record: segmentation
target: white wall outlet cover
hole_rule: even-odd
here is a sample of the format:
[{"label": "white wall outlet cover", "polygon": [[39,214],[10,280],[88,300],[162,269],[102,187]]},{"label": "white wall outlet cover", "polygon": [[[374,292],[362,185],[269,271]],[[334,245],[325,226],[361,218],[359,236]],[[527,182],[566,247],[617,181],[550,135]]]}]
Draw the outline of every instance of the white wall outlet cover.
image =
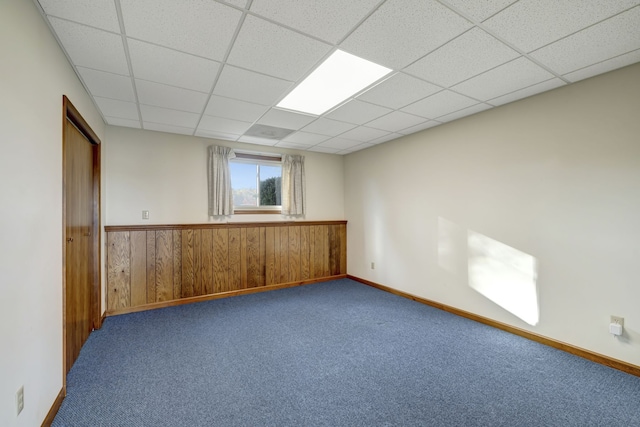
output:
[{"label": "white wall outlet cover", "polygon": [[618,336],[622,335],[622,331],[623,329],[622,325],[615,323],[611,323],[609,329],[610,333],[614,335]]}]

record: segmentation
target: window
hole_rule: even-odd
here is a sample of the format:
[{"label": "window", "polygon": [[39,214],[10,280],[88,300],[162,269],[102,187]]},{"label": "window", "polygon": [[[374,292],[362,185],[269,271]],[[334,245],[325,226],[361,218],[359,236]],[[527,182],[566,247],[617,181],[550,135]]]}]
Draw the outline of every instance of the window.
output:
[{"label": "window", "polygon": [[281,189],[282,173],[281,158],[277,156],[268,156],[240,153],[236,152],[236,157],[229,161],[233,198],[234,214],[251,213],[281,213]]}]

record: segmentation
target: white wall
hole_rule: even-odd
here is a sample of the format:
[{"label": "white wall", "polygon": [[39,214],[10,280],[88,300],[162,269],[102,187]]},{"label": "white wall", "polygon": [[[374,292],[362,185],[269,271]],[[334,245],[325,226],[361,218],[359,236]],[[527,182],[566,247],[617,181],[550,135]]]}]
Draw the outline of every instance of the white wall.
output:
[{"label": "white wall", "polygon": [[[281,149],[158,132],[107,126],[108,147],[105,158],[106,200],[106,225],[204,223],[209,222],[207,203],[207,146],[214,144],[267,153],[299,153],[292,150]],[[344,196],[343,157],[311,152],[298,152],[305,156],[308,212],[303,220],[344,220]],[[236,215],[224,218],[224,221],[280,221],[289,219],[280,215]],[[142,210],[150,210],[150,220],[142,220]]]},{"label": "white wall", "polygon": [[[2,54],[0,69],[0,118],[0,228],[0,414],[0,426],[31,426],[40,425],[62,387],[62,142],[62,95],[65,93],[104,142],[104,124],[33,3],[25,0],[1,0],[0,5],[0,50]],[[25,392],[25,408],[16,418],[15,393],[23,384]]]},{"label": "white wall", "polygon": [[[465,310],[640,366],[640,149],[640,64],[635,65],[415,134],[402,139],[348,155],[345,160],[345,210],[348,223],[348,273]],[[537,265],[538,324],[531,326],[468,286],[478,275],[468,271],[469,261],[479,260],[468,248],[469,232],[479,233],[533,258]],[[500,261],[504,247],[495,242],[481,260],[489,276],[502,269],[513,275],[516,270]],[[619,340],[608,334],[609,315],[625,317],[626,334]]]}]

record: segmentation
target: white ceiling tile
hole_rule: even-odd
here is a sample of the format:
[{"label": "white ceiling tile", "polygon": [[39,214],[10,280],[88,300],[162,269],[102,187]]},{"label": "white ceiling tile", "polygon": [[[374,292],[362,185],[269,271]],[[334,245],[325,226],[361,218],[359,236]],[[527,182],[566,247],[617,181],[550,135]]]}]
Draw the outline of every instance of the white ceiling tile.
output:
[{"label": "white ceiling tile", "polygon": [[307,151],[311,151],[316,152],[328,154],[335,154],[342,150],[340,148],[325,147],[318,145],[308,149]]},{"label": "white ceiling tile", "polygon": [[429,128],[437,126],[441,124],[441,122],[431,120],[419,125],[404,129],[398,133],[400,133],[404,135],[407,135],[412,134]]},{"label": "white ceiling tile", "polygon": [[553,70],[561,74],[565,74],[640,48],[640,6],[614,17],[533,52],[531,56],[545,64]]},{"label": "white ceiling tile", "polygon": [[478,103],[478,101],[456,93],[444,89],[443,91],[412,104],[402,109],[403,111],[423,117],[433,119],[451,113]]},{"label": "white ceiling tile", "polygon": [[241,8],[246,8],[247,2],[247,0],[224,0],[224,2]]},{"label": "white ceiling tile", "polygon": [[354,0],[346,2],[342,0],[324,0],[320,2],[316,0],[271,0],[267,1],[254,1],[251,6],[251,11],[286,25],[334,44],[338,42],[363,18],[378,4],[380,0]]},{"label": "white ceiling tile", "polygon": [[203,92],[210,92],[219,69],[221,63],[192,55],[132,39],[127,39],[134,76],[137,78]]},{"label": "white ceiling tile", "polygon": [[373,144],[378,144],[390,141],[405,136],[399,133],[391,133],[381,137],[368,141],[368,143]]},{"label": "white ceiling tile", "polygon": [[281,141],[276,144],[277,147],[287,148],[292,149],[305,150],[312,146],[312,144],[304,144],[285,141]]},{"label": "white ceiling tile", "polygon": [[214,94],[265,105],[271,105],[282,98],[292,86],[291,82],[260,74],[227,65],[226,64],[215,87]]},{"label": "white ceiling tile", "polygon": [[436,50],[405,69],[406,72],[446,87],[453,85],[520,56],[520,54],[484,31],[478,28],[474,28]]},{"label": "white ceiling tile", "polygon": [[438,118],[438,121],[443,122],[447,122],[451,121],[477,113],[492,108],[492,106],[487,104],[478,104],[458,111]]},{"label": "white ceiling tile", "polygon": [[316,146],[317,147],[333,148],[342,150],[347,149],[353,147],[362,143],[361,141],[352,140],[339,137],[335,137],[324,142]]},{"label": "white ceiling tile", "polygon": [[469,16],[477,22],[481,22],[496,13],[518,0],[484,0],[480,1],[458,0],[446,0],[446,2]]},{"label": "white ceiling tile", "polygon": [[508,103],[556,88],[565,85],[565,82],[558,78],[551,79],[505,95],[489,100],[488,103],[496,106]]},{"label": "white ceiling tile", "polygon": [[359,124],[363,124],[390,112],[392,111],[391,109],[359,101],[354,99],[346,103],[340,107],[326,115],[330,118],[350,123]]},{"label": "white ceiling tile", "polygon": [[329,119],[322,117],[303,128],[305,132],[315,133],[330,136],[336,136],[346,131],[356,127],[356,125]]},{"label": "white ceiling tile", "polygon": [[249,102],[213,95],[210,99],[204,114],[220,117],[228,118],[242,121],[253,122],[263,115],[267,111],[268,107],[263,105],[254,104]]},{"label": "white ceiling tile", "polygon": [[46,14],[62,18],[105,30],[120,33],[120,28],[116,8],[113,0],[93,0],[90,2],[78,0],[38,0]]},{"label": "white ceiling tile", "polygon": [[484,22],[485,26],[499,36],[526,52],[530,52],[534,50],[616,14],[638,4],[638,0],[593,1],[574,0],[521,0]]},{"label": "white ceiling tile", "polygon": [[331,46],[288,29],[253,16],[248,16],[245,20],[241,30],[234,44],[228,59],[227,63],[267,74],[273,76],[289,80],[297,80],[313,68],[330,50]]},{"label": "white ceiling tile", "polygon": [[401,73],[397,73],[356,98],[358,99],[393,109],[398,109],[441,90],[441,88],[408,75]]},{"label": "white ceiling tile", "polygon": [[273,146],[278,143],[278,140],[263,138],[251,136],[242,136],[237,140],[240,142],[262,145]]},{"label": "white ceiling tile", "polygon": [[365,142],[388,135],[390,132],[382,130],[363,126],[358,126],[360,127],[355,128],[340,135],[340,138],[344,138],[358,141]]},{"label": "white ceiling tile", "polygon": [[397,132],[408,127],[414,126],[425,122],[425,118],[417,116],[400,111],[395,111],[386,115],[367,123],[367,126],[392,132]]},{"label": "white ceiling tile", "polygon": [[223,132],[213,131],[199,129],[195,131],[195,136],[218,139],[234,141],[238,139],[241,135],[232,134]]},{"label": "white ceiling tile", "polygon": [[144,122],[144,129],[169,133],[177,134],[192,135],[194,130],[193,128],[189,128],[178,126],[169,125],[161,123],[156,123]]},{"label": "white ceiling tile", "polygon": [[49,17],[50,22],[57,35],[74,65],[125,75],[129,74],[125,52],[121,36],[75,23],[55,18]]},{"label": "white ceiling tile", "polygon": [[276,108],[272,108],[256,123],[258,123],[281,128],[297,130],[314,121],[317,117],[281,110]]},{"label": "white ceiling tile", "polygon": [[374,146],[376,144],[365,143],[363,143],[345,150],[340,151],[338,154],[342,155],[344,154],[348,154],[365,149],[369,148]]},{"label": "white ceiling tile", "polygon": [[206,0],[188,0],[184,1],[166,0],[120,0],[121,8],[127,36],[151,42],[215,60],[222,60],[232,39],[243,12],[214,1]]},{"label": "white ceiling tile", "polygon": [[432,50],[452,39],[471,27],[471,23],[438,2],[431,0],[388,0],[348,37],[340,46],[346,50],[354,54],[382,65],[396,69],[403,68]]},{"label": "white ceiling tile", "polygon": [[583,68],[571,73],[563,75],[563,77],[573,82],[574,82],[600,74],[616,69],[639,62],[640,62],[640,49],[639,49],[593,65]]},{"label": "white ceiling tile", "polygon": [[252,124],[251,123],[228,119],[204,115],[201,119],[197,130],[210,131],[216,131],[228,134],[242,135]]},{"label": "white ceiling tile", "polygon": [[77,71],[92,95],[127,101],[135,102],[135,94],[133,90],[132,82],[130,77],[104,72],[94,70],[81,67],[77,67]]},{"label": "white ceiling tile", "polygon": [[132,120],[115,117],[111,117],[105,116],[105,121],[106,119],[107,124],[115,126],[127,127],[140,129],[141,128],[140,121],[138,120]]},{"label": "white ceiling tile", "polygon": [[157,124],[164,123],[168,125],[194,129],[198,122],[200,115],[198,114],[187,112],[168,109],[154,106],[144,105],[140,105],[140,109],[142,116],[144,122],[152,122]]},{"label": "white ceiling tile", "polygon": [[297,144],[302,145],[313,145],[327,140],[330,136],[306,132],[298,131],[285,137],[283,141]]},{"label": "white ceiling tile", "polygon": [[142,80],[136,79],[135,82],[139,103],[144,104],[201,114],[207,101],[208,95],[204,93]]},{"label": "white ceiling tile", "polygon": [[100,110],[104,116],[109,116],[115,118],[121,118],[139,121],[139,118],[137,106],[135,103],[99,97],[93,97]]},{"label": "white ceiling tile", "polygon": [[463,94],[485,101],[541,82],[554,77],[551,73],[547,71],[525,57],[521,57],[508,63],[502,65],[461,83],[452,87],[452,89]]}]

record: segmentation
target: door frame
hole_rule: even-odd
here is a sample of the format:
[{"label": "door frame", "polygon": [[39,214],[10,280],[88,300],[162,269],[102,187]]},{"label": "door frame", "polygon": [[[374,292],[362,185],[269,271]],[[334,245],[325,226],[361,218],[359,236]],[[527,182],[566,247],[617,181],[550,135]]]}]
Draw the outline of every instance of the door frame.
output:
[{"label": "door frame", "polygon": [[66,356],[67,343],[66,336],[66,252],[67,241],[66,224],[67,215],[66,208],[67,191],[66,174],[67,170],[66,157],[66,121],[69,120],[87,139],[91,143],[93,158],[92,184],[93,190],[91,239],[90,244],[94,256],[90,263],[90,275],[92,283],[92,288],[90,294],[90,302],[89,319],[93,329],[98,329],[102,326],[101,305],[102,294],[101,289],[101,197],[100,193],[101,183],[101,141],[69,99],[63,94],[62,137],[62,242],[63,247],[62,254],[62,302],[63,338],[62,359],[63,365],[63,392],[66,396],[66,367],[67,363]]}]

